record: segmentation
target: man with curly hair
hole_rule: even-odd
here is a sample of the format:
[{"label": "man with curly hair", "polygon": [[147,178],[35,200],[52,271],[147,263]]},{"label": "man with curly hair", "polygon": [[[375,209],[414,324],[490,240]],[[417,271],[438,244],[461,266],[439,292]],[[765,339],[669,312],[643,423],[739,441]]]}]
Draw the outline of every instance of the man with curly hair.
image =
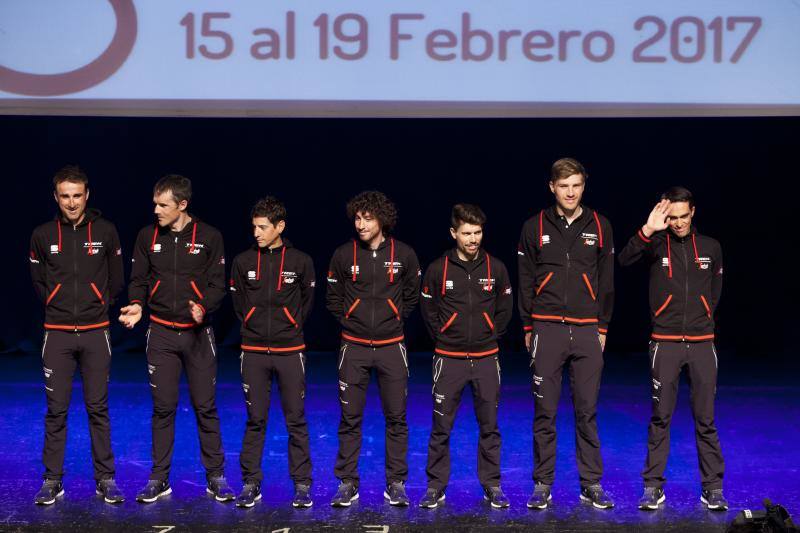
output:
[{"label": "man with curly hair", "polygon": [[407,478],[407,456],[408,428],[406,418],[406,404],[408,373],[407,351],[404,342],[403,324],[417,303],[421,272],[416,254],[409,246],[390,236],[397,220],[397,212],[393,203],[381,192],[365,190],[347,203],[347,215],[354,224],[357,237],[339,247],[334,253],[328,273],[327,307],[342,326],[342,340],[338,360],[341,418],[338,433],[340,444],[334,471],[341,484],[330,505],[346,508],[359,497],[358,457],[360,452],[363,414],[371,369],[376,371],[386,425],[386,456],[385,460],[386,488],[384,496],[392,506],[407,506],[409,502],[404,485]]}]

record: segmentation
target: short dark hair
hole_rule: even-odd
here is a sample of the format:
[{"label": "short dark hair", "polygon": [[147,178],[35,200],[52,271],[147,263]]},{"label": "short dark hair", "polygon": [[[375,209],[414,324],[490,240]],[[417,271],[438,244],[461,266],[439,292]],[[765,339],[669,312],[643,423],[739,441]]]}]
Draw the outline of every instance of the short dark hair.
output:
[{"label": "short dark hair", "polygon": [[251,218],[262,217],[267,217],[271,224],[275,225],[282,220],[285,221],[287,217],[287,212],[283,202],[272,196],[268,196],[258,200],[251,210]]},{"label": "short dark hair", "polygon": [[157,195],[170,191],[177,204],[185,200],[189,202],[192,196],[192,187],[191,180],[181,175],[174,174],[170,174],[163,177],[157,181],[154,187],[154,194]]},{"label": "short dark hair", "polygon": [[482,227],[486,222],[486,216],[479,206],[471,204],[460,203],[453,206],[451,214],[451,227],[456,231],[462,224],[467,223],[480,226]]},{"label": "short dark hair", "polygon": [[88,177],[82,169],[76,165],[66,165],[56,172],[53,178],[54,191],[60,183],[66,182],[84,184],[85,188],[88,189],[89,185]]},{"label": "short dark hair", "polygon": [[380,223],[383,234],[389,234],[393,230],[397,222],[398,215],[397,210],[394,204],[384,193],[377,191],[363,191],[350,200],[347,204],[346,209],[348,218],[353,220],[358,212],[368,213],[376,217]]},{"label": "short dark hair", "polygon": [[692,193],[684,187],[680,186],[673,186],[668,189],[662,194],[661,199],[670,201],[671,202],[688,202],[690,208],[694,207],[695,205],[694,199]]},{"label": "short dark hair", "polygon": [[563,179],[575,174],[579,174],[583,176],[584,180],[588,180],[588,173],[585,168],[580,162],[573,158],[562,158],[553,163],[551,170],[551,176],[550,181],[554,182],[558,180]]}]

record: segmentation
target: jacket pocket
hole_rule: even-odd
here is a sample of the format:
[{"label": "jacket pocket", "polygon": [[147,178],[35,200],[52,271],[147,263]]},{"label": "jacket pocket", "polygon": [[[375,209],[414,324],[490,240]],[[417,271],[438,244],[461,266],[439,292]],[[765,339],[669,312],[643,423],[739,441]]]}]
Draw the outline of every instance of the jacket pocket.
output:
[{"label": "jacket pocket", "polygon": [[396,306],[391,298],[390,298],[386,300],[388,304],[391,308],[397,320],[400,320],[400,314],[397,307]]},{"label": "jacket pocket", "polygon": [[349,319],[351,315],[361,302],[360,298],[357,298],[350,307],[347,311],[345,315],[345,319]]},{"label": "jacket pocket", "polygon": [[709,319],[710,319],[712,315],[710,306],[709,305],[705,297],[701,294],[700,297],[701,300],[705,309],[707,315]]},{"label": "jacket pocket", "polygon": [[282,309],[287,318],[294,328],[298,328],[298,324],[287,307],[284,306]]},{"label": "jacket pocket", "polygon": [[596,301],[596,297],[590,281],[586,273],[582,273],[583,282],[584,280],[586,286],[593,301]]},{"label": "jacket pocket", "polygon": [[50,294],[48,296],[46,300],[46,304],[44,305],[49,305],[55,296],[59,291],[61,288],[62,284],[58,283],[54,288]]},{"label": "jacket pocket", "polygon": [[494,325],[491,319],[488,314],[489,313],[483,312],[482,315],[490,329],[490,330],[494,331]]},{"label": "jacket pocket", "polygon": [[90,286],[92,290],[102,305],[105,305],[105,302],[101,292],[97,287],[95,283],[91,281]]},{"label": "jacket pocket", "polygon": [[443,326],[440,330],[440,334],[446,331],[452,324],[455,320],[458,314],[457,312],[453,312],[451,316]]},{"label": "jacket pocket", "polygon": [[542,281],[536,289],[535,293],[538,296],[547,284],[551,279],[554,273],[553,272],[549,272]]},{"label": "jacket pocket", "polygon": [[670,294],[668,296],[660,307],[655,311],[654,316],[657,317],[667,308],[671,301],[674,295]]},{"label": "jacket pocket", "polygon": [[193,291],[198,297],[201,301],[204,297],[194,280],[193,280],[189,282]]},{"label": "jacket pocket", "polygon": [[243,322],[243,323],[246,327],[248,321],[256,310],[256,308],[257,307],[253,306],[251,308],[245,316]]},{"label": "jacket pocket", "polygon": [[152,300],[160,285],[161,281],[162,280],[157,280],[155,284],[151,290],[148,300],[148,302]]}]

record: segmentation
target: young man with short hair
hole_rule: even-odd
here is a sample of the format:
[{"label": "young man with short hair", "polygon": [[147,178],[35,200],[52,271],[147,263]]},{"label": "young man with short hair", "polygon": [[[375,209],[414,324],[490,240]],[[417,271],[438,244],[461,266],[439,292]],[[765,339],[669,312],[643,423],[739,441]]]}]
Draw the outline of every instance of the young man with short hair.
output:
[{"label": "young man with short hair", "polygon": [[108,384],[111,362],[108,311],[124,284],[120,243],[116,228],[95,209],[86,209],[90,193],[87,175],[77,166],[65,166],[53,177],[54,195],[59,211],[55,219],[36,228],[31,237],[30,258],[31,274],[35,291],[45,307],[45,329],[42,356],[47,404],[43,458],[45,469],[43,485],[35,497],[35,504],[52,505],[64,492],[62,484],[68,410],[76,367],[80,366],[84,396],[89,422],[96,491],[107,503],[121,503],[124,499],[114,480],[115,470],[111,444],[108,405]]},{"label": "young man with short hair", "polygon": [[338,361],[341,418],[338,432],[339,446],[334,475],[341,481],[338,490],[331,503],[334,507],[346,507],[359,498],[358,461],[362,436],[362,422],[370,373],[374,369],[377,375],[386,427],[386,489],[383,495],[391,505],[407,506],[409,502],[404,486],[408,473],[407,463],[408,431],[406,411],[408,372],[407,352],[404,343],[403,323],[418,302],[420,277],[419,263],[415,253],[409,246],[390,236],[398,218],[395,206],[382,192],[364,191],[347,203],[347,216],[353,221],[358,238],[339,247],[334,253],[328,273],[327,307],[342,326],[342,340]]},{"label": "young man with short hair", "polygon": [[261,466],[273,375],[278,383],[288,435],[289,472],[295,486],[294,507],[309,507],[313,504],[310,494],[312,466],[310,456],[308,430],[304,410],[305,384],[305,347],[303,326],[312,309],[315,284],[315,274],[311,257],[295,248],[283,235],[286,225],[287,214],[284,204],[271,196],[258,200],[250,212],[256,244],[237,256],[233,261],[230,285],[235,313],[241,322],[241,375],[248,417],[240,458],[244,486],[237,500],[237,507],[251,507],[260,499],[263,474]]},{"label": "young man with short hair", "polygon": [[581,203],[588,175],[583,165],[571,158],[557,160],[552,166],[549,187],[555,198],[555,205],[540,212],[524,223],[519,246],[519,307],[524,328],[526,345],[530,351],[535,404],[534,433],[534,491],[527,504],[529,508],[544,509],[549,505],[555,472],[556,452],[556,418],[564,367],[569,367],[576,426],[576,453],[581,487],[580,498],[598,508],[612,508],[613,502],[600,485],[603,469],[596,419],[597,402],[603,365],[603,353],[608,325],[613,310],[613,236],[608,219]]},{"label": "young man with short hair", "polygon": [[218,308],[225,294],[225,264],[222,234],[187,211],[192,194],[191,180],[180,175],[169,175],[160,179],[154,187],[153,200],[157,223],[143,228],[138,234],[133,255],[133,265],[128,294],[129,304],[121,309],[120,322],[132,329],[141,318],[145,302],[150,311],[146,353],[153,401],[152,429],[153,447],[153,466],[148,483],[137,496],[138,502],[149,503],[173,492],[168,482],[174,443],[175,417],[178,403],[181,368],[185,368],[199,433],[202,461],[207,473],[207,491],[219,501],[233,501],[234,495],[224,478],[224,458],[215,395],[217,364],[215,342],[208,315]]},{"label": "young man with short hair", "polygon": [[435,343],[433,366],[433,418],[427,465],[428,488],[419,505],[425,508],[436,508],[444,499],[450,473],[450,436],[464,387],[471,386],[475,411],[479,427],[478,475],[484,491],[484,497],[495,508],[507,508],[509,503],[500,486],[500,454],[501,438],[497,423],[497,413],[501,380],[497,339],[505,333],[513,311],[513,294],[506,267],[501,261],[481,249],[486,216],[478,206],[459,203],[452,208],[450,233],[456,246],[431,264],[426,272],[423,284],[421,306],[424,322]]},{"label": "young man with short hair", "polygon": [[718,241],[699,233],[693,223],[695,204],[691,192],[682,187],[673,187],[664,193],[637,234],[632,237],[619,256],[620,265],[626,266],[643,260],[650,266],[649,297],[653,327],[649,351],[652,381],[652,413],[648,433],[648,453],[643,473],[645,490],[638,507],[647,510],[657,509],[665,500],[663,484],[670,443],[670,425],[677,398],[681,369],[687,369],[691,392],[691,406],[695,424],[695,433],[702,484],[700,500],[711,510],[725,510],[729,507],[722,491],[724,463],[714,418],[714,409],[718,364],[714,343],[714,313],[721,297],[723,272],[721,247]]}]

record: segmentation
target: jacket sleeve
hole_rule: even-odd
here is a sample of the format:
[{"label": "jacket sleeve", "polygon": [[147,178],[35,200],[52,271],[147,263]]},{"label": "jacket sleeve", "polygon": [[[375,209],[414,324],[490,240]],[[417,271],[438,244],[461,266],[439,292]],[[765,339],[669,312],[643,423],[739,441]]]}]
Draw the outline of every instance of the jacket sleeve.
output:
[{"label": "jacket sleeve", "polygon": [[117,230],[115,226],[111,223],[110,230],[109,247],[107,256],[108,258],[108,269],[109,275],[108,284],[110,299],[109,305],[113,305],[117,298],[124,288],[124,270],[121,246]]},{"label": "jacket sleeve", "polygon": [[436,261],[427,268],[423,281],[422,288],[420,306],[423,321],[429,334],[434,341],[436,340],[441,326],[439,318],[439,308],[441,301],[441,270],[436,267]]},{"label": "jacket sleeve", "polygon": [[410,315],[419,302],[419,295],[421,279],[421,272],[418,259],[414,251],[410,249],[409,254],[406,260],[406,267],[402,281],[403,285],[403,319],[407,320]]},{"label": "jacket sleeve", "polygon": [[650,259],[653,257],[653,242],[652,238],[655,234],[649,238],[645,236],[641,228],[637,232],[628,242],[619,254],[618,259],[621,266],[628,266],[635,263],[644,257]]},{"label": "jacket sleeve", "polygon": [[598,263],[598,329],[601,334],[606,334],[612,316],[614,303],[614,250],[613,231],[611,226],[606,219],[604,231],[604,243],[599,252]]},{"label": "jacket sleeve", "polygon": [[536,262],[538,254],[538,250],[533,225],[526,223],[523,227],[518,247],[518,277],[519,281],[518,288],[519,293],[518,300],[518,306],[524,331],[531,331],[533,327],[533,321],[531,317],[535,294],[536,272]]},{"label": "jacket sleeve", "polygon": [[310,256],[305,255],[303,267],[300,279],[301,302],[302,314],[299,321],[303,325],[308,318],[313,308],[314,299],[314,295],[316,284],[315,271],[313,261]]},{"label": "jacket sleeve", "polygon": [[243,323],[247,305],[247,296],[245,288],[244,279],[242,272],[241,262],[238,257],[234,261],[231,269],[230,288],[231,295],[234,312],[239,321]]},{"label": "jacket sleeve", "polygon": [[47,284],[45,247],[42,245],[41,241],[36,232],[34,232],[31,238],[29,259],[31,275],[34,289],[38,297],[43,304],[46,302],[48,296],[47,291]]},{"label": "jacket sleeve", "polygon": [[201,305],[205,310],[206,314],[216,311],[220,306],[226,292],[225,285],[225,269],[224,246],[222,235],[218,231],[214,231],[210,239],[210,250],[209,257],[205,266],[205,273],[207,284],[206,293],[202,301]]},{"label": "jacket sleeve", "polygon": [[496,280],[497,288],[496,307],[494,321],[496,334],[498,338],[505,334],[512,317],[513,309],[513,293],[511,284],[506,267],[503,265],[499,271]]},{"label": "jacket sleeve", "polygon": [[338,251],[332,257],[327,275],[326,306],[330,313],[340,322],[344,315],[344,297],[345,293],[344,286],[344,281],[347,274],[340,261]]},{"label": "jacket sleeve", "polygon": [[145,235],[145,230],[139,232],[136,240],[132,256],[132,265],[131,276],[128,289],[128,297],[130,305],[136,303],[144,307],[147,301],[147,297],[150,269],[150,261],[148,251],[148,244]]},{"label": "jacket sleeve", "polygon": [[711,296],[712,300],[711,304],[712,310],[712,314],[715,312],[721,297],[723,281],[723,263],[721,246],[717,243],[716,251],[712,266],[713,270],[712,275],[712,283]]}]

